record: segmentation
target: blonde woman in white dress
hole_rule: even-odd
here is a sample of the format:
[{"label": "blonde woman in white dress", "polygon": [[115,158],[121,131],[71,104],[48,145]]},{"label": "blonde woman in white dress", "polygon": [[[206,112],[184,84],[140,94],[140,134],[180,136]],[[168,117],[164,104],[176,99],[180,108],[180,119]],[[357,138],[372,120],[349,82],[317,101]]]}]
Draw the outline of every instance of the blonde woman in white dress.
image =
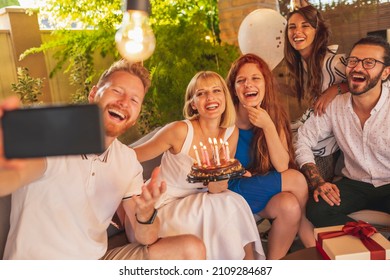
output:
[{"label": "blonde woman in white dress", "polygon": [[194,148],[195,144],[199,148],[199,143],[209,143],[208,138],[222,139],[228,143],[231,157],[234,156],[238,138],[238,129],[234,126],[235,120],[235,110],[231,98],[224,80],[219,74],[211,71],[201,71],[194,76],[188,85],[185,96],[184,115],[186,119],[168,124],[160,130],[148,141],[134,148],[138,158],[142,162],[155,158],[163,153],[160,169],[160,177],[166,181],[167,190],[157,204],[159,218],[165,221],[161,226],[160,237],[191,233],[201,238],[206,245],[207,259],[266,259],[253,215],[246,201],[239,195],[227,189],[227,180],[216,182],[211,182],[206,186],[201,183],[189,183],[186,179],[191,167],[197,158]]}]

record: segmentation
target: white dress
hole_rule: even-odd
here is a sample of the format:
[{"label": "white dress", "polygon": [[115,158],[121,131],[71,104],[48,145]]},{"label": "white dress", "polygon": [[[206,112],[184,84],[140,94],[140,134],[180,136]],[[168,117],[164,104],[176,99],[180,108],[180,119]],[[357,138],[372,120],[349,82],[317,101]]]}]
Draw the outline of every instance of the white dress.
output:
[{"label": "white dress", "polygon": [[[159,210],[158,214],[161,220],[160,237],[182,234],[194,234],[204,241],[207,252],[207,259],[222,260],[235,259],[244,259],[244,254],[243,246],[254,241],[255,259],[265,259],[265,255],[263,250],[258,231],[253,215],[246,201],[238,194],[228,190],[217,194],[208,193],[206,188],[200,183],[188,183],[186,179],[194,160],[188,154],[193,138],[193,128],[190,121],[185,120],[188,126],[188,133],[180,153],[174,155],[168,151],[163,154],[160,171],[160,176],[167,182],[167,190],[156,206]],[[231,127],[225,133],[224,140],[228,139],[235,127]]]}]

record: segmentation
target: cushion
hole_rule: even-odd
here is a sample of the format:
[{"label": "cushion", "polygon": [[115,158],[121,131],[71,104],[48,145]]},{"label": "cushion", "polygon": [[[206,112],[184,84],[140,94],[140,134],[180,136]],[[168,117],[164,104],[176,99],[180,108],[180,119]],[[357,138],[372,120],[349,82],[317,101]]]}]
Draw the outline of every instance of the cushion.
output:
[{"label": "cushion", "polygon": [[379,225],[390,226],[390,214],[384,212],[373,210],[361,210],[350,214],[349,217],[353,218],[355,220],[361,220],[374,225]]}]

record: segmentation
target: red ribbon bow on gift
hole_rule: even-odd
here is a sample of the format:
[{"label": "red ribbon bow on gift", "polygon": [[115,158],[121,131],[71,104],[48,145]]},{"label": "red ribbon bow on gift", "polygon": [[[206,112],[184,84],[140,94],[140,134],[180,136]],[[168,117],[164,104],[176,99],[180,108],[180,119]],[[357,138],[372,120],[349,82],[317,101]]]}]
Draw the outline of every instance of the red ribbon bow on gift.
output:
[{"label": "red ribbon bow on gift", "polygon": [[332,238],[345,235],[351,235],[359,238],[365,246],[370,252],[371,258],[373,260],[385,260],[386,256],[386,252],[384,248],[370,237],[377,232],[376,228],[369,224],[363,221],[359,221],[357,222],[347,222],[341,231],[337,231],[323,232],[318,234],[318,240],[321,246],[324,239]]},{"label": "red ribbon bow on gift", "polygon": [[373,234],[377,233],[377,232],[376,228],[369,224],[363,221],[360,221],[356,222],[347,222],[343,228],[341,230],[347,234],[355,236],[360,238],[361,239],[365,239],[370,238]]}]

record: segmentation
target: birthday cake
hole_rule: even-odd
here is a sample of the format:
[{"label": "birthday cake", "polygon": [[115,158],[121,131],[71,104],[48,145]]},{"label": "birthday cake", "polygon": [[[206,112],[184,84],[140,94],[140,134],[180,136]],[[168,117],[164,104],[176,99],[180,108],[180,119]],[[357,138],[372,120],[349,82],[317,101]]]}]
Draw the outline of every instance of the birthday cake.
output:
[{"label": "birthday cake", "polygon": [[[212,181],[219,181],[242,176],[245,172],[245,170],[237,159],[231,159],[230,156],[229,143],[220,139],[220,146],[215,138],[213,140],[209,138],[209,143],[208,147],[201,142],[200,143],[201,158],[196,145],[193,146],[194,152],[196,159],[191,168],[190,172],[187,176],[187,182],[194,183],[201,182],[205,185]],[[208,149],[212,150],[210,156]]]},{"label": "birthday cake", "polygon": [[200,165],[196,162],[192,165],[190,173],[187,176],[187,180],[191,183],[202,182],[206,184],[212,181],[217,181],[224,180],[241,176],[245,173],[245,170],[237,159],[232,159],[228,160],[222,159],[221,158],[219,166],[213,163],[209,165]]}]

